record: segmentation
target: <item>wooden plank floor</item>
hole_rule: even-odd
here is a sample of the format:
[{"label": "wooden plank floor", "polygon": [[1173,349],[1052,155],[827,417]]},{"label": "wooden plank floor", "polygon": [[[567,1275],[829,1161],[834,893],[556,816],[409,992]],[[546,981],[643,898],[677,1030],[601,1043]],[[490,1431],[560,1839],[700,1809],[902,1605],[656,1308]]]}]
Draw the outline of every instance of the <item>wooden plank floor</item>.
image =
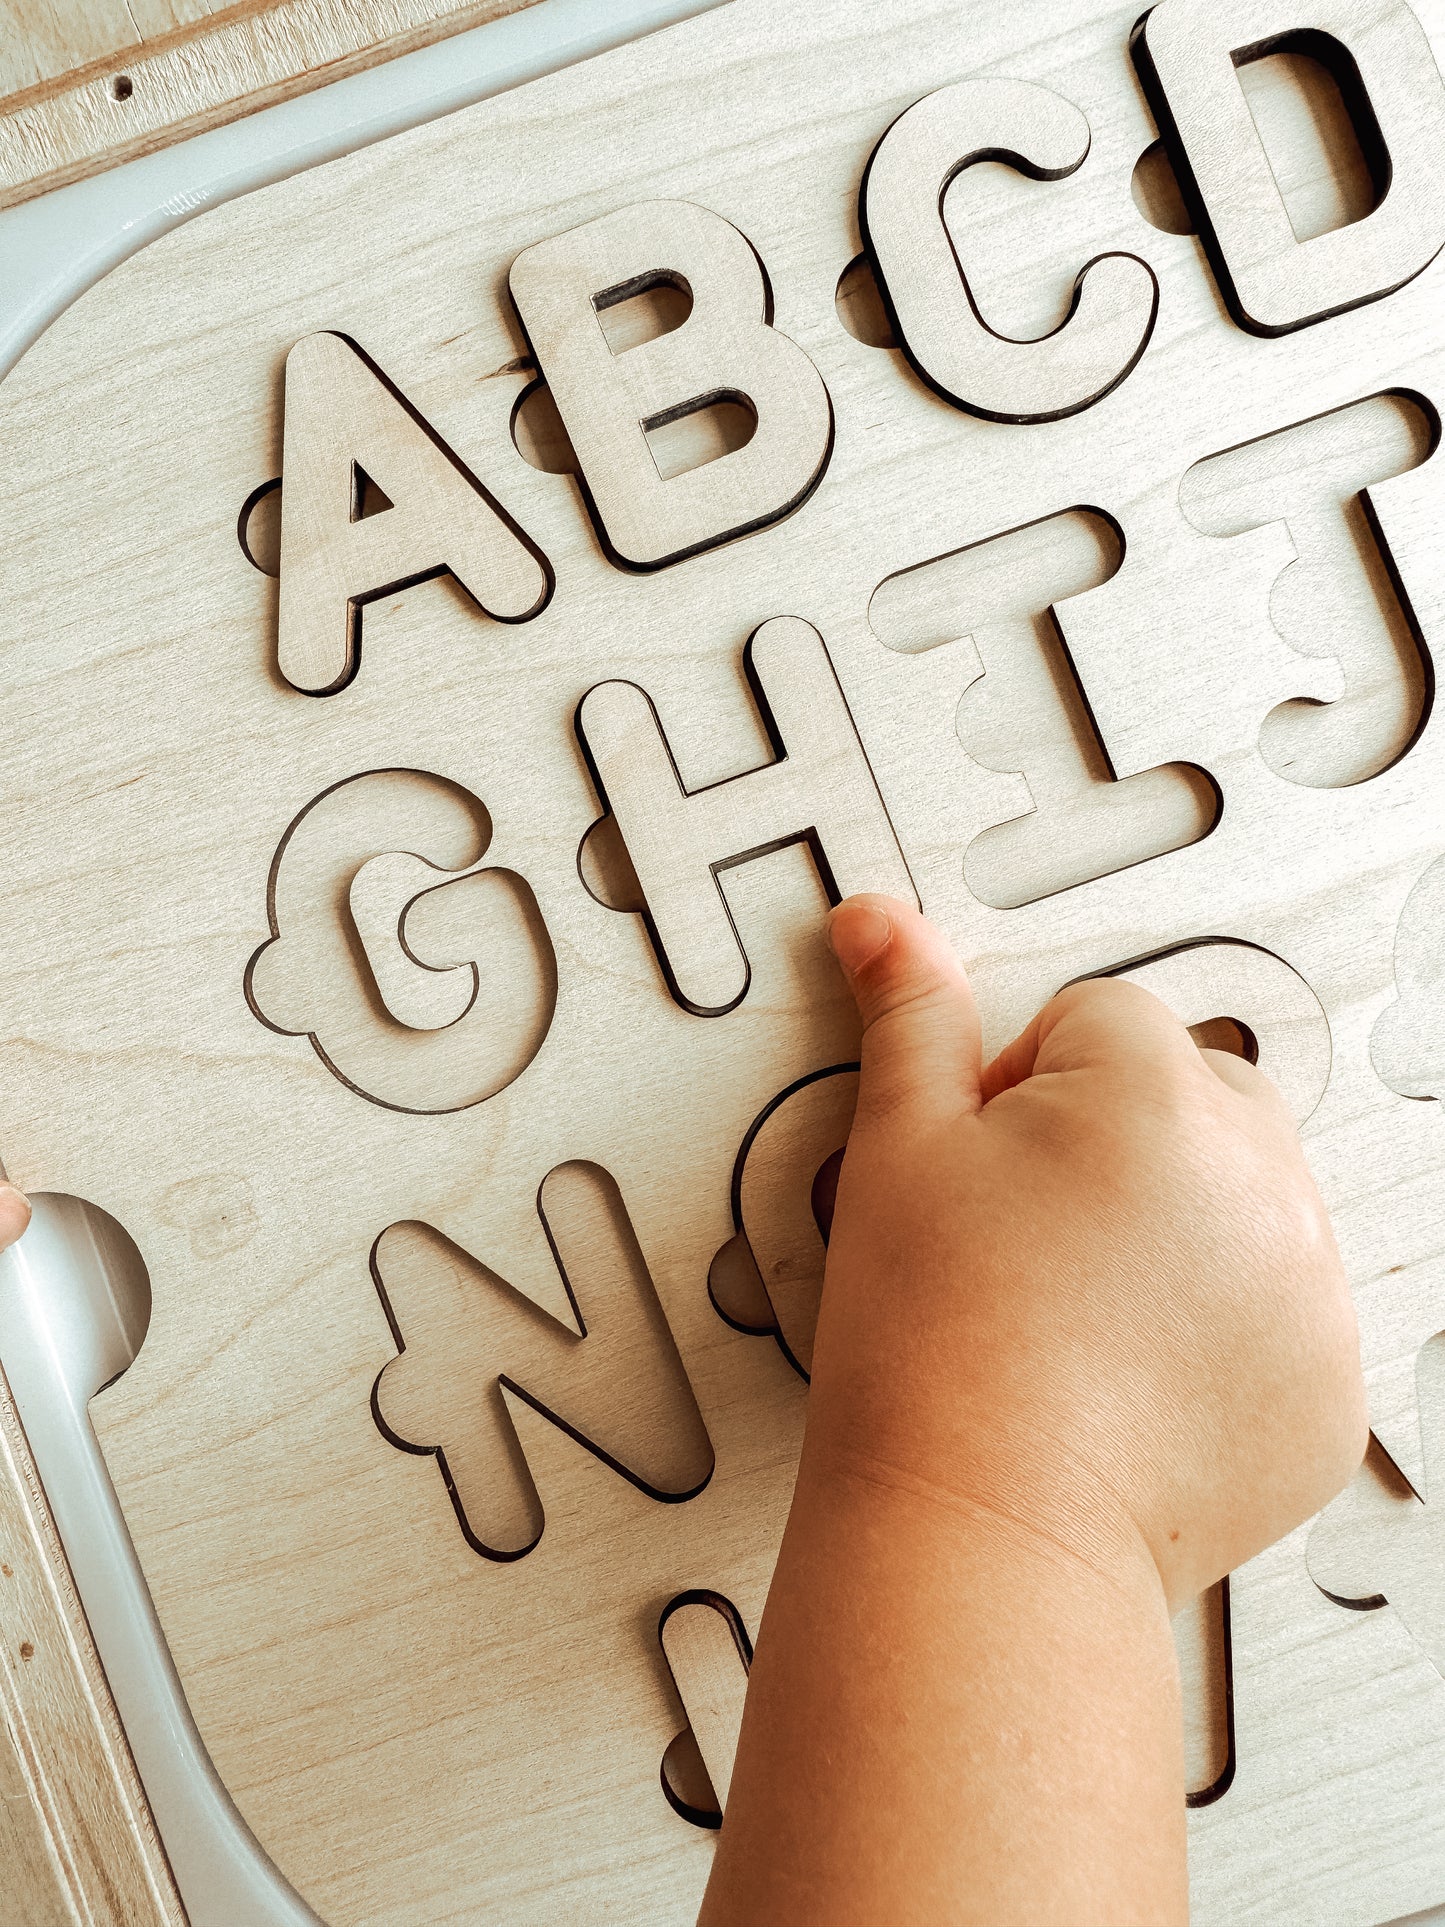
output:
[{"label": "wooden plank floor", "polygon": [[534,0],[244,0],[229,6],[206,0],[0,0],[0,208],[449,35],[532,4]]}]

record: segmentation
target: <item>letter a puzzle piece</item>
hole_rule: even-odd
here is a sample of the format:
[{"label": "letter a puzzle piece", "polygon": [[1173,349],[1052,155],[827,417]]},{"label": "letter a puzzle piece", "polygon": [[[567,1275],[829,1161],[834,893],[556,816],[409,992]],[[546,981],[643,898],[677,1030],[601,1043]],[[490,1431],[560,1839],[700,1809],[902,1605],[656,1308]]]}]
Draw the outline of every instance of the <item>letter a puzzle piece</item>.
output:
[{"label": "letter a puzzle piece", "polygon": [[[550,593],[551,578],[543,558],[507,514],[362,351],[345,337],[323,331],[300,339],[287,356],[278,631],[279,670],[290,684],[306,693],[325,694],[344,686],[356,669],[361,604],[448,570],[486,613],[504,622],[521,622],[539,613]],[[392,503],[382,512],[362,515],[363,479],[369,479]]]},{"label": "letter a puzzle piece", "polygon": [[[663,566],[779,519],[801,503],[820,477],[832,443],[832,409],[823,379],[802,349],[770,325],[770,293],[760,261],[745,237],[723,218],[689,202],[655,201],[635,204],[523,250],[510,269],[511,294],[576,453],[603,538],[618,561],[641,570]],[[648,443],[648,431],[724,399],[745,401],[757,421],[750,441],[715,459],[664,480]],[[682,325],[617,353],[609,346],[599,313],[663,282],[688,290],[693,306]]]},{"label": "letter a puzzle piece", "polygon": [[773,763],[692,793],[684,787],[650,697],[632,682],[597,684],[583,699],[577,724],[600,794],[613,813],[635,870],[660,963],[680,1004],[699,1015],[721,1015],[742,1000],[751,975],[718,880],[720,871],[798,841],[808,842],[832,899],[869,889],[916,901],[916,894],[821,636],[801,619],[780,616],[762,624],[749,641],[744,665],[778,756]]}]

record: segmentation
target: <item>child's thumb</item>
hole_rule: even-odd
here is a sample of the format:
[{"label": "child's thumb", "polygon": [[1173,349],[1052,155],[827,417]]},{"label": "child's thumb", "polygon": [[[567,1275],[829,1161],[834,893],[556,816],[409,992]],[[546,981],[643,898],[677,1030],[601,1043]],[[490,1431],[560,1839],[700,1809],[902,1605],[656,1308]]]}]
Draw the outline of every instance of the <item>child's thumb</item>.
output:
[{"label": "child's thumb", "polygon": [[23,1195],[0,1176],[0,1251],[4,1250],[21,1236],[28,1226],[31,1214],[29,1202]]},{"label": "child's thumb", "polygon": [[980,1029],[975,1005],[965,972],[947,940],[914,906],[882,895],[858,895],[841,902],[828,919],[828,940],[855,997],[863,1025],[858,1116],[889,1116],[901,1110],[930,1110],[943,1115],[980,1108]]}]

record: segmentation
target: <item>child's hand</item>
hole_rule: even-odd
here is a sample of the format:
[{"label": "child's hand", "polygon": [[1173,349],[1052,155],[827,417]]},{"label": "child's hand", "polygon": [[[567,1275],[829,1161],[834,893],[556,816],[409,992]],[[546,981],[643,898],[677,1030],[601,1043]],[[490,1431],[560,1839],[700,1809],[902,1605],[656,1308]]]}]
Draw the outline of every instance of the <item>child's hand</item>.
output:
[{"label": "child's hand", "polygon": [[1355,1318],[1332,1235],[1283,1101],[1242,1061],[1198,1050],[1180,1021],[1146,991],[1110,980],[1066,989],[987,1070],[967,980],[945,941],[913,910],[884,898],[857,898],[835,911],[829,932],[865,1022],[859,1100],[837,1190],[798,1485],[755,1651],[729,1804],[701,1919],[709,1927],[1081,1926],[1181,1922],[1187,1917],[1182,1726],[1169,1611],[1323,1505],[1351,1476],[1367,1440]]},{"label": "child's hand", "polygon": [[6,1249],[22,1235],[29,1224],[31,1210],[28,1200],[16,1189],[0,1176],[0,1251]]},{"label": "child's hand", "polygon": [[951,948],[916,911],[885,898],[854,898],[834,912],[829,933],[865,1022],[859,1104],[839,1184],[815,1354],[809,1450],[838,1455],[867,1476],[924,1480],[978,1502],[1006,1507],[1097,1554],[1121,1532],[1142,1534],[1174,1609],[1319,1509],[1346,1483],[1363,1456],[1367,1424],[1354,1313],[1331,1229],[1285,1105],[1267,1078],[1239,1058],[1199,1050],[1180,1021],[1149,992],[1116,980],[1089,980],[1062,991],[981,1075],[973,997]]}]

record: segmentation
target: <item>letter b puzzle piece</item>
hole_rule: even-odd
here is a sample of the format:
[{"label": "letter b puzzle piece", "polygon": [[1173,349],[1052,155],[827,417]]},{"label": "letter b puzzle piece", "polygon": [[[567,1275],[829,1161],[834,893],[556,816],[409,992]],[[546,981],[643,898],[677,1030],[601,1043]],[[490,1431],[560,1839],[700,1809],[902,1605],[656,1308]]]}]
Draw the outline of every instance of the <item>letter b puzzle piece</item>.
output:
[{"label": "letter b puzzle piece", "polygon": [[[771,300],[763,267],[746,238],[721,217],[689,202],[653,201],[630,206],[523,250],[511,267],[510,291],[575,451],[603,537],[618,560],[639,570],[663,566],[776,520],[800,504],[820,477],[832,442],[832,409],[823,380],[804,351],[770,325]],[[649,446],[648,431],[724,400],[745,402],[756,419],[755,432],[743,446],[665,480]],[[665,282],[688,290],[692,307],[682,325],[614,354],[599,318],[603,311]]]},{"label": "letter b puzzle piece", "polygon": [[798,841],[808,842],[832,899],[869,889],[916,901],[914,889],[822,639],[807,622],[783,616],[762,624],[749,641],[744,664],[778,759],[760,768],[694,792],[684,787],[651,699],[633,683],[617,681],[597,685],[582,699],[577,726],[599,791],[615,817],[639,883],[660,962],[678,1001],[697,1015],[721,1015],[744,997],[751,976],[717,878],[720,871]]}]

